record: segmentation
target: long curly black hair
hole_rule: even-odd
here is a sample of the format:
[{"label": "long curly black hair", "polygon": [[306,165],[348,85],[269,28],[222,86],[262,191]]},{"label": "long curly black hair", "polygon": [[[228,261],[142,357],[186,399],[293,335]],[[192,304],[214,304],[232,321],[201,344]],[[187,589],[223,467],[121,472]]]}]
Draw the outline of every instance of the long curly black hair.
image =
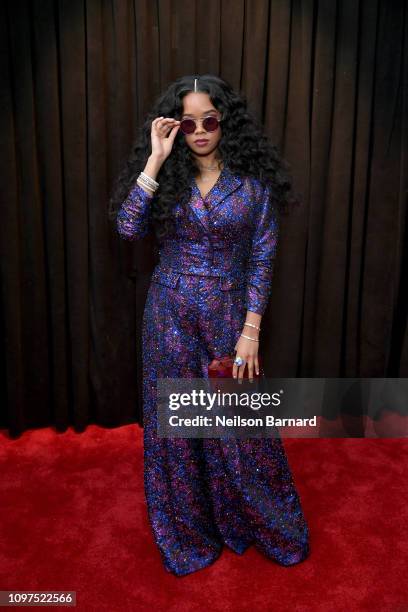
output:
[{"label": "long curly black hair", "polygon": [[[117,179],[110,196],[108,215],[111,220],[115,220],[120,206],[136,182],[137,177],[144,168],[151,153],[151,124],[156,117],[161,116],[180,119],[183,113],[183,97],[194,90],[194,79],[197,78],[197,91],[207,93],[213,105],[222,115],[221,125],[222,135],[218,145],[219,156],[231,171],[242,177],[251,176],[258,178],[263,185],[272,184],[274,196],[280,213],[287,214],[292,207],[300,203],[298,197],[292,192],[292,178],[289,171],[290,165],[280,154],[276,145],[272,144],[264,133],[263,127],[248,108],[248,103],[244,93],[234,91],[229,83],[217,76],[209,74],[180,77],[169,85],[165,91],[155,101],[142,126],[139,130],[140,134],[133,143],[131,153]],[[190,187],[191,179],[198,175],[198,167],[180,129],[176,135],[171,152],[162,165],[156,179],[160,183],[151,201],[151,217],[155,233],[159,241],[174,230],[174,221],[172,212],[175,202],[187,203],[191,194]]]}]

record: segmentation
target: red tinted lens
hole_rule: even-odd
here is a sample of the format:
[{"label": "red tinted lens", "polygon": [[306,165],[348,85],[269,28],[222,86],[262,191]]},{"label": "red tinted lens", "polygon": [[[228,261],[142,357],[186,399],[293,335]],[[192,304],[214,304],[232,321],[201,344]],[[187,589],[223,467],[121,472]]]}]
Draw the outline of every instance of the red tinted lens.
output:
[{"label": "red tinted lens", "polygon": [[185,119],[180,122],[180,127],[181,131],[185,134],[190,134],[194,132],[196,126],[195,122],[191,119]]},{"label": "red tinted lens", "polygon": [[206,117],[203,121],[203,128],[207,131],[211,132],[216,130],[218,126],[218,121],[216,117]]}]

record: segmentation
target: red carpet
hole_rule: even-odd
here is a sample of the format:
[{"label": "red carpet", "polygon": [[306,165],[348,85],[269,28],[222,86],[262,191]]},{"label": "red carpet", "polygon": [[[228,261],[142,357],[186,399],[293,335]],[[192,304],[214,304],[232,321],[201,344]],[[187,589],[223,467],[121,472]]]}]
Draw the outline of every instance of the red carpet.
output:
[{"label": "red carpet", "polygon": [[311,533],[311,556],[297,566],[281,567],[251,548],[241,557],[225,547],[221,557],[212,565],[190,576],[176,577],[165,571],[151,535],[144,502],[142,463],[142,430],[137,424],[114,429],[89,426],[86,432],[57,434],[51,429],[26,431],[18,440],[10,440],[5,431],[1,432],[0,458],[2,481],[0,517],[0,590],[76,590],[79,611],[198,611],[210,609],[223,612],[247,610],[305,612],[333,611],[408,612],[407,477],[407,439],[284,439],[285,446]]}]

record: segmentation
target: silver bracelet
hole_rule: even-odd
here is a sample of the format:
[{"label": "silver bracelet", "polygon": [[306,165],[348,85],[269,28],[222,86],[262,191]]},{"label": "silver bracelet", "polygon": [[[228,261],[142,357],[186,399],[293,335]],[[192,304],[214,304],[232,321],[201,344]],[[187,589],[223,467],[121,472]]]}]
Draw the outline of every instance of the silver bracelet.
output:
[{"label": "silver bracelet", "polygon": [[156,190],[156,189],[151,187],[151,186],[146,184],[138,177],[137,181],[136,181],[138,185],[142,188],[148,189],[151,194],[149,192],[149,195],[153,195]]},{"label": "silver bracelet", "polygon": [[139,176],[137,180],[137,183],[141,186],[143,186],[150,190],[153,193],[158,189],[149,183],[147,183],[143,177]]},{"label": "silver bracelet", "polygon": [[261,328],[257,326],[254,324],[247,322],[246,322],[243,324],[254,328],[260,331]]},{"label": "silver bracelet", "polygon": [[240,335],[245,338],[249,339],[253,341],[259,342],[259,340],[254,338],[252,338],[241,333]]},{"label": "silver bracelet", "polygon": [[139,178],[140,178],[146,182],[146,183],[151,185],[153,187],[157,188],[159,185],[159,183],[142,171],[143,172],[140,172]]},{"label": "silver bracelet", "polygon": [[138,177],[138,183],[147,187],[154,192],[158,189],[157,188],[153,186],[149,183],[146,182],[142,177]]},{"label": "silver bracelet", "polygon": [[141,171],[140,174],[146,181],[151,183],[155,186],[158,186],[158,182],[147,174],[145,172]]}]

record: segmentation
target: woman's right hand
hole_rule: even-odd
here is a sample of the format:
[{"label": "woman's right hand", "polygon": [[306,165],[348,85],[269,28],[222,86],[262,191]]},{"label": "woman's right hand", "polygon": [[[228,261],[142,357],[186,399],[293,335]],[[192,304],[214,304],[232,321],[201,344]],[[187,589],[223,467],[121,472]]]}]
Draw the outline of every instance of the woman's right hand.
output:
[{"label": "woman's right hand", "polygon": [[180,125],[180,121],[170,118],[158,117],[152,121],[151,130],[152,156],[158,157],[163,161],[170,155],[176,135]]}]

